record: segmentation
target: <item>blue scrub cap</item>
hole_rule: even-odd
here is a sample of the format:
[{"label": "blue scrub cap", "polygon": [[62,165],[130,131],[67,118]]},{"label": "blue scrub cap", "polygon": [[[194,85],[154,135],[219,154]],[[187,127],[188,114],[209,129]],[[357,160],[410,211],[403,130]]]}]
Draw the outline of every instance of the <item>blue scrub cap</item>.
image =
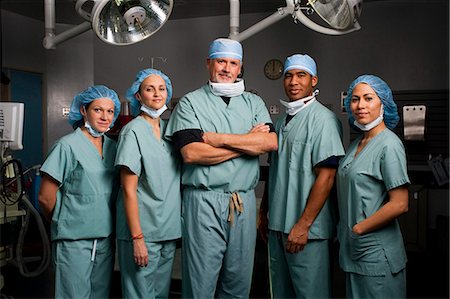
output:
[{"label": "blue scrub cap", "polygon": [[288,71],[293,69],[297,69],[302,70],[307,72],[311,75],[313,76],[317,76],[317,67],[315,62],[313,58],[306,54],[302,55],[303,54],[295,54],[287,58],[284,64],[284,70],[283,74],[284,74]]},{"label": "blue scrub cap", "polygon": [[228,58],[239,59],[241,62],[243,57],[243,52],[242,45],[238,41],[225,38],[218,38],[212,42],[209,48],[208,58],[212,59],[221,58]]},{"label": "blue scrub cap", "polygon": [[172,84],[168,76],[156,69],[149,68],[139,71],[137,74],[135,80],[130,88],[126,91],[126,98],[130,104],[131,112],[133,116],[139,115],[140,111],[141,105],[140,101],[136,98],[135,94],[140,90],[140,86],[145,79],[151,75],[158,75],[164,79],[166,85],[167,93],[166,105],[169,103],[172,97]]},{"label": "blue scrub cap", "polygon": [[110,127],[112,127],[120,112],[121,103],[116,92],[113,90],[103,85],[95,85],[89,87],[84,91],[75,96],[72,102],[69,113],[68,120],[69,124],[73,126],[79,121],[83,119],[83,117],[80,111],[80,106],[85,106],[97,99],[103,98],[107,98],[114,102],[114,117]]},{"label": "blue scrub cap", "polygon": [[358,83],[363,83],[367,84],[374,90],[377,95],[381,100],[383,105],[383,115],[384,121],[387,127],[391,129],[395,128],[399,120],[399,116],[397,110],[397,106],[393,98],[392,92],[390,88],[385,81],[378,77],[374,75],[361,75],[352,82],[349,87],[346,98],[344,99],[344,103],[345,109],[348,113],[348,121],[351,127],[357,130],[360,130],[355,126],[353,124],[355,120],[351,112],[350,106],[353,90]]}]

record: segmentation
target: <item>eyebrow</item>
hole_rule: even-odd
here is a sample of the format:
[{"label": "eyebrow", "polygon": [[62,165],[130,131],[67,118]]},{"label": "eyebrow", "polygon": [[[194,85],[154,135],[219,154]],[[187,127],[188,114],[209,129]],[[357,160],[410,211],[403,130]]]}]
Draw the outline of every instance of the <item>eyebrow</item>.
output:
[{"label": "eyebrow", "polygon": [[[363,94],[363,97],[370,95],[377,95],[374,93],[365,93],[367,94]],[[352,95],[352,97],[359,97],[361,96],[356,95]]]},{"label": "eyebrow", "polygon": [[150,84],[146,84],[141,87],[166,87],[166,85],[164,84],[156,85]]}]

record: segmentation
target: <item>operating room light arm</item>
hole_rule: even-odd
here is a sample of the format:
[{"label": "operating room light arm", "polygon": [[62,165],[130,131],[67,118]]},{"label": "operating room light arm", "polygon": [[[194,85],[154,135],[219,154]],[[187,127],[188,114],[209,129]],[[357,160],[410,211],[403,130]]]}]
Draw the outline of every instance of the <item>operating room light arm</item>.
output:
[{"label": "operating room light arm", "polygon": [[45,36],[43,40],[43,45],[45,49],[53,49],[59,44],[65,41],[81,34],[91,29],[91,22],[84,22],[80,24],[62,32],[58,34],[55,34],[55,26],[56,28],[55,19],[55,0],[44,0],[45,29]]},{"label": "operating room light arm", "polygon": [[[341,35],[356,31],[361,28],[356,18],[350,28],[344,29],[327,28],[314,22],[305,15],[302,10],[305,10],[312,13],[315,10],[309,7],[301,7],[301,2],[298,0],[286,0],[286,7],[279,7],[277,11],[243,31],[239,33],[239,22],[240,0],[230,0],[230,29],[229,38],[242,42],[244,40],[252,36],[279,21],[287,16],[292,15],[294,22],[297,23],[298,21],[310,29],[323,34],[332,35]],[[349,4],[353,4],[353,2],[359,2],[356,0],[351,1],[346,0]],[[311,3],[315,1],[307,1]],[[331,2],[326,5],[332,4]],[[349,8],[353,10],[353,7]]]},{"label": "operating room light arm", "polygon": [[316,179],[311,189],[306,206],[297,223],[294,225],[289,234],[286,246],[286,250],[291,253],[296,253],[303,250],[308,241],[309,229],[324,205],[333,186],[336,170],[337,169],[325,167],[315,167]]},{"label": "operating room light arm", "polygon": [[294,7],[289,0],[285,8],[280,8],[275,12],[269,16],[250,27],[243,31],[239,32],[239,0],[230,0],[230,31],[229,38],[240,42],[248,38],[292,14],[294,10]]},{"label": "operating room light arm", "polygon": [[402,186],[388,191],[388,195],[389,199],[379,210],[364,220],[358,223],[353,226],[353,233],[359,235],[363,235],[379,229],[383,227],[401,215],[408,211],[408,190],[406,186]]}]

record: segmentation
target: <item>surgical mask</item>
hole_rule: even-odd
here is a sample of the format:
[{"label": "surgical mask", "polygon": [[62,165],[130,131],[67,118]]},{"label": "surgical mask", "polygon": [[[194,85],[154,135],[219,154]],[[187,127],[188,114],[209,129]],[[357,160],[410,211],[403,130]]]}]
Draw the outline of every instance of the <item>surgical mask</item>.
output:
[{"label": "surgical mask", "polygon": [[237,79],[237,81],[233,83],[217,83],[209,81],[209,85],[212,93],[217,96],[233,97],[241,95],[244,91],[245,89],[244,80],[240,79]]},{"label": "surgical mask", "polygon": [[109,128],[104,132],[100,132],[96,130],[90,125],[88,121],[87,122],[86,120],[84,125],[87,130],[91,136],[95,137],[95,138],[103,136],[104,134],[105,133],[111,129]]},{"label": "surgical mask", "polygon": [[306,97],[292,102],[288,102],[281,100],[280,101],[281,104],[286,107],[286,113],[291,116],[295,115],[300,111],[305,108],[310,104],[315,101],[315,98],[318,93],[319,95],[319,91],[320,90],[316,89],[311,96]]},{"label": "surgical mask", "polygon": [[142,105],[140,109],[142,111],[152,118],[155,119],[159,117],[161,117],[159,116],[169,108],[165,105],[160,108],[161,109],[156,110],[149,107],[143,104]]},{"label": "surgical mask", "polygon": [[371,122],[367,124],[361,124],[356,121],[358,120],[355,120],[353,124],[358,128],[362,130],[363,131],[369,131],[378,125],[382,122],[384,118],[383,117],[384,112],[383,105],[381,105],[380,111],[380,115],[374,120]]}]

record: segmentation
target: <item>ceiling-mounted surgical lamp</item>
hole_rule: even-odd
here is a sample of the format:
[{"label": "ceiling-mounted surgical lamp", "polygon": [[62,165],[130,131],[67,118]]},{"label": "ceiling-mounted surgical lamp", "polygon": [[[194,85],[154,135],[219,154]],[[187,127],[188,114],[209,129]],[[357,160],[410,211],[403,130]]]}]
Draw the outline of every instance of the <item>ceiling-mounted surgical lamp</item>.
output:
[{"label": "ceiling-mounted surgical lamp", "polygon": [[[340,35],[352,32],[361,28],[357,20],[361,13],[362,0],[308,0],[306,8],[296,3],[295,11],[293,16],[295,21],[297,20],[312,30],[322,33],[332,35]],[[305,9],[307,14],[313,14],[314,12],[328,24],[332,28],[328,28],[315,23],[306,16],[303,12]]]},{"label": "ceiling-mounted surgical lamp", "polygon": [[102,40],[113,45],[129,45],[141,41],[150,36],[160,29],[168,19],[173,8],[173,0],[77,0],[75,7],[77,13],[87,21],[55,36],[54,7],[54,0],[45,0],[46,35],[43,42],[45,48],[49,49],[53,48],[59,43],[76,36],[92,28],[98,37]]},{"label": "ceiling-mounted surgical lamp", "polygon": [[[291,15],[295,23],[299,22],[313,30],[324,34],[333,35],[340,35],[352,32],[361,28],[357,21],[361,13],[362,0],[305,0],[303,5],[300,0],[286,0],[286,7],[279,8],[275,13],[255,24],[242,32],[239,32],[239,0],[230,0],[230,31],[229,38],[239,41],[241,41],[249,37],[271,25],[285,17]],[[307,15],[312,15],[314,12],[332,28],[325,27],[312,21]]]}]

